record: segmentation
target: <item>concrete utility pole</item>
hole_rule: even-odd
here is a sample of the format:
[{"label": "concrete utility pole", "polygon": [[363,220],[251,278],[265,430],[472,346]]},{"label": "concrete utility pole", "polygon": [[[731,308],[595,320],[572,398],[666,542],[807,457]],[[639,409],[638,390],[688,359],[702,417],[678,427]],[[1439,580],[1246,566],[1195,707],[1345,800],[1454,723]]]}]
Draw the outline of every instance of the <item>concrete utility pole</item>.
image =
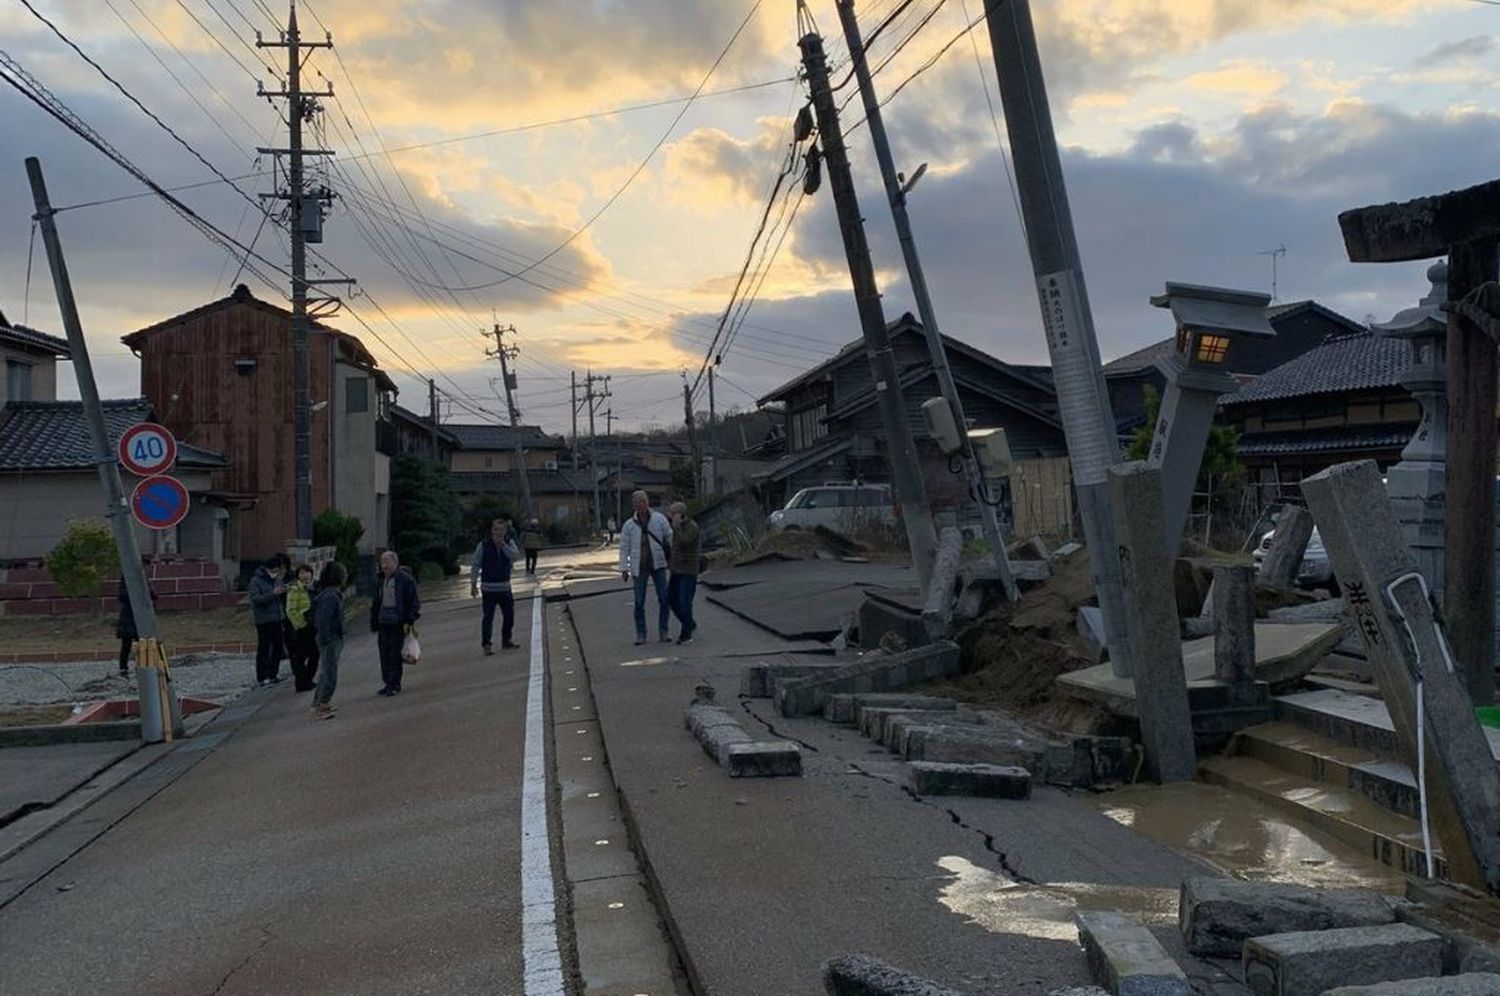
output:
[{"label": "concrete utility pole", "polygon": [[683,386],[685,421],[690,451],[690,458],[693,469],[693,488],[694,494],[698,493],[702,478],[702,462],[696,436],[694,415],[692,409],[692,392],[684,371],[682,375],[684,381]]},{"label": "concrete utility pole", "polygon": [[570,371],[570,405],[572,421],[572,430],[571,439],[572,465],[574,472],[578,470],[579,464],[577,440],[578,434],[578,409],[576,371]]},{"label": "concrete utility pole", "polygon": [[[588,408],[590,451],[590,473],[593,483],[594,513],[594,526],[596,531],[602,527],[602,513],[597,458],[596,424],[595,419],[598,403],[612,396],[608,388],[609,377],[593,375],[591,369],[586,373],[585,386],[585,402]],[[603,384],[602,391],[596,392],[594,388],[595,383]]]},{"label": "concrete utility pole", "polygon": [[514,392],[517,387],[517,377],[509,368],[509,362],[519,354],[519,348],[515,345],[506,345],[503,337],[517,333],[514,326],[501,326],[497,321],[486,337],[493,337],[496,345],[493,349],[487,350],[487,355],[498,359],[501,366],[506,405],[513,434],[518,474],[521,485],[525,517],[531,517],[534,511],[519,422],[520,412],[514,401]]},{"label": "concrete utility pole", "polygon": [[716,495],[721,492],[721,477],[719,465],[719,429],[716,412],[715,389],[715,376],[714,365],[710,364],[708,370],[709,427],[712,470],[709,489],[710,493]]},{"label": "concrete utility pole", "polygon": [[1109,467],[1119,461],[1118,435],[1106,388],[1042,72],[1028,0],[994,0],[987,7],[987,20],[1012,154],[1026,237],[1033,265],[1082,525],[1114,674],[1125,678],[1132,671],[1107,477]]},{"label": "concrete utility pole", "polygon": [[436,464],[440,462],[440,456],[438,431],[438,410],[437,393],[434,380],[429,379],[429,416],[431,424],[431,438],[430,442],[432,462]]},{"label": "concrete utility pole", "polygon": [[157,621],[119,473],[116,455],[107,428],[69,276],[39,160],[30,156],[25,163],[35,203],[35,219],[40,226],[93,448],[96,468],[106,499],[105,515],[113,532],[137,630],[136,671],[142,738],[147,743],[170,739],[180,727],[180,709],[159,644]]},{"label": "concrete utility pole", "polygon": [[960,435],[961,448],[959,455],[971,493],[980,510],[983,531],[993,554],[998,575],[1008,599],[1014,601],[1019,598],[994,504],[985,499],[988,486],[967,433],[968,425],[959,393],[950,368],[907,211],[907,194],[916,181],[903,185],[896,170],[854,9],[854,0],[839,0],[837,5],[866,113],[866,122],[874,146],[912,289],[923,327],[940,392],[951,407]]},{"label": "concrete utility pole", "polygon": [[919,460],[913,437],[885,319],[829,77],[822,37],[811,31],[798,41],[810,88],[829,181],[838,214],[855,295],[885,433],[889,461],[920,590],[925,593],[930,579],[936,537]]},{"label": "concrete utility pole", "polygon": [[332,96],[331,82],[325,92],[307,93],[301,89],[302,50],[332,47],[331,36],[322,42],[302,42],[294,2],[290,5],[288,26],[279,42],[267,42],[257,34],[257,48],[285,48],[287,52],[286,90],[269,91],[259,86],[258,96],[286,98],[289,141],[286,149],[260,148],[259,153],[287,156],[287,190],[261,196],[289,201],[292,282],[292,339],[294,378],[294,462],[296,539],[309,542],[312,538],[312,503],[311,429],[308,294],[309,282],[306,276],[306,244],[310,230],[321,242],[321,195],[306,193],[304,174],[304,156],[333,155],[328,150],[308,150],[303,147],[302,124],[314,113],[318,97]]}]

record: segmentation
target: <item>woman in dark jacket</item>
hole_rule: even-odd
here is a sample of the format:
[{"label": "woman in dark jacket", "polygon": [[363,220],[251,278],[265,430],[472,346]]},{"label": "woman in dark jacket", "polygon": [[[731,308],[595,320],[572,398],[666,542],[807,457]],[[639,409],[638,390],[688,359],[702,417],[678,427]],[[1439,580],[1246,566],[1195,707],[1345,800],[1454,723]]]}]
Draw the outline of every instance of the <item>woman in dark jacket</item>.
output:
[{"label": "woman in dark jacket", "polygon": [[[120,677],[128,677],[130,660],[134,643],[140,638],[134,612],[125,580],[121,577],[117,589],[118,614],[115,633],[120,640],[118,667]],[[157,599],[156,593],[150,590],[148,581],[148,591],[154,604]]]},{"label": "woman in dark jacket", "polygon": [[334,711],[330,701],[336,687],[339,661],[344,639],[344,608],[342,591],[347,575],[345,568],[337,562],[331,562],[324,567],[310,613],[321,663],[312,708],[314,719],[330,719]]}]

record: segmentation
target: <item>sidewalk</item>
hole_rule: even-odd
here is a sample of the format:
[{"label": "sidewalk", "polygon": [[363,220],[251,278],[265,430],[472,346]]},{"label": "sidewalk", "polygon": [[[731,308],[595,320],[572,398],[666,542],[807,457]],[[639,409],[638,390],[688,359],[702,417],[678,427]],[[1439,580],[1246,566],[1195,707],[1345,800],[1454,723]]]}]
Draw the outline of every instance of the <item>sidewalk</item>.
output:
[{"label": "sidewalk", "polygon": [[[735,708],[740,672],[756,659],[727,656],[749,650],[773,653],[791,645],[703,599],[697,607],[701,628],[690,646],[633,645],[630,594],[617,584],[600,594],[596,585],[576,588],[567,606],[581,641],[614,778],[632,820],[635,842],[665,904],[664,912],[697,990],[723,996],[820,993],[819,966],[836,955],[862,951],[970,994],[1037,994],[1090,981],[1071,918],[1075,908],[1093,906],[1141,910],[1157,925],[1175,924],[1176,892],[1184,875],[1211,873],[1204,864],[1139,836],[1064,792],[1041,788],[1025,803],[960,798],[918,799],[906,791],[900,762],[854,733],[816,720],[785,721],[760,699],[744,703],[746,728],[767,739],[777,734],[805,742],[801,779],[728,779],[683,728],[682,714],[701,679],[715,684],[720,702]],[[1202,992],[1236,992],[1211,967],[1199,965]],[[679,659],[652,665],[620,666],[652,656]],[[1176,928],[1158,931],[1170,944]]]},{"label": "sidewalk", "polygon": [[[316,723],[308,717],[308,699],[284,685],[245,697],[266,700],[258,716],[228,739],[210,734],[181,747],[212,753],[0,911],[0,992],[34,995],[92,992],[176,994],[520,992],[519,793],[528,658],[524,650],[486,659],[478,654],[475,602],[427,603],[422,622],[425,662],[408,672],[401,697],[381,699],[373,641],[354,620],[341,671],[337,719]],[[518,604],[517,641],[529,642],[530,600]]]}]

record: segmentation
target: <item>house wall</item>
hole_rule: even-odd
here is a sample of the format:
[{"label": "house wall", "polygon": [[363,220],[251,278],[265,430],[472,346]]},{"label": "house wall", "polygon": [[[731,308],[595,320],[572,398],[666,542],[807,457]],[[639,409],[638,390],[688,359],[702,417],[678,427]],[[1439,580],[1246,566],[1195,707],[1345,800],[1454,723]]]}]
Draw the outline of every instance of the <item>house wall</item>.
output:
[{"label": "house wall", "polygon": [[[452,451],[449,467],[452,471],[461,472],[507,471],[517,469],[515,449],[465,449]],[[549,464],[558,465],[562,459],[562,451],[554,448],[528,448],[524,450],[525,464],[531,470],[547,470]]]},{"label": "house wall", "polygon": [[[358,545],[361,554],[372,554],[388,544],[389,457],[376,450],[377,423],[380,409],[377,383],[369,371],[339,360],[334,365],[335,379],[334,399],[330,407],[335,413],[334,423],[335,457],[333,465],[335,486],[331,504],[345,514],[357,517],[365,528]],[[364,411],[351,411],[351,400],[357,401],[361,396],[364,400]]]},{"label": "house wall", "polygon": [[[47,402],[56,400],[57,361],[54,355],[24,349],[7,343],[0,343],[0,407],[13,400],[21,401],[25,400]],[[12,362],[28,366],[31,371],[31,394],[29,398],[10,398],[9,393],[9,366]]]}]

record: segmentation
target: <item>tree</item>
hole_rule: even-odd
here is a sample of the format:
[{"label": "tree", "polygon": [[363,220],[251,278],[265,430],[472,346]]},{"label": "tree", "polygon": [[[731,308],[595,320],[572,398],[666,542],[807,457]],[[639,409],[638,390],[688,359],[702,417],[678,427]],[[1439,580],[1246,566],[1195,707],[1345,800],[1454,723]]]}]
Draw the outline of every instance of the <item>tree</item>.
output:
[{"label": "tree", "polygon": [[[1209,491],[1211,482],[1215,491],[1237,485],[1244,476],[1244,467],[1238,453],[1238,433],[1233,427],[1214,425],[1210,427],[1195,487],[1196,491]],[[1127,460],[1145,460],[1149,453],[1161,406],[1161,397],[1154,387],[1146,384],[1144,391],[1146,422],[1134,431],[1126,456]]]},{"label": "tree", "polygon": [[335,550],[335,560],[345,567],[350,579],[358,576],[359,558],[358,543],[364,532],[364,527],[357,517],[343,514],[332,507],[321,512],[314,521],[314,544],[320,546],[333,546]]},{"label": "tree", "polygon": [[404,563],[410,564],[414,572],[420,570],[421,561],[431,561],[441,565],[450,575],[458,570],[454,549],[462,528],[463,518],[461,506],[446,469],[425,459],[410,454],[396,457],[391,463],[391,544]]},{"label": "tree", "polygon": [[109,526],[102,520],[89,518],[70,521],[65,535],[53,549],[47,559],[46,565],[53,580],[64,595],[75,597],[98,597],[102,592],[104,581],[120,567],[119,555]]}]

